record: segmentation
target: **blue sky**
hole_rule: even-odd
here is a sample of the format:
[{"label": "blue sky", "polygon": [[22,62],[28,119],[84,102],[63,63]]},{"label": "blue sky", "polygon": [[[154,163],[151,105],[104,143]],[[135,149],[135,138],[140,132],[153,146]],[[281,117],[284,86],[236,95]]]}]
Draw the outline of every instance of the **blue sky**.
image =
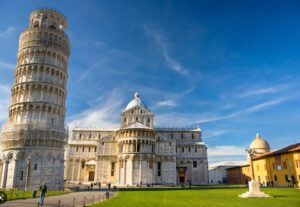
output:
[{"label": "blue sky", "polygon": [[296,1],[157,1],[129,1],[110,1],[90,0],[86,1],[22,0],[18,1],[0,0],[0,124],[7,120],[7,108],[10,102],[10,88],[13,82],[13,72],[18,44],[18,37],[21,31],[28,27],[30,12],[39,7],[49,7],[60,10],[68,19],[67,33],[71,42],[71,54],[69,66],[69,72],[66,122],[71,126],[96,127],[119,127],[119,115],[121,111],[132,98],[135,91],[139,91],[143,100],[155,114],[155,125],[161,127],[200,127],[203,131],[204,142],[208,145],[210,162],[245,159],[245,149],[258,132],[268,140],[273,150],[299,141],[300,127],[300,26],[300,4]]}]

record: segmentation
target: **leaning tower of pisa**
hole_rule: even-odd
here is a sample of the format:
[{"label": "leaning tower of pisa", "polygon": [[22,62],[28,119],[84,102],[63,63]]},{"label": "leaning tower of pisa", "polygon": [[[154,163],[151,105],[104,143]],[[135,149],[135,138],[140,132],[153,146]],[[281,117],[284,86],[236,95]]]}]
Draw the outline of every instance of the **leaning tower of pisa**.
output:
[{"label": "leaning tower of pisa", "polygon": [[64,147],[67,141],[67,130],[64,125],[66,109],[65,108],[65,102],[67,93],[66,88],[66,84],[68,75],[67,68],[68,64],[70,43],[65,31],[67,25],[66,18],[60,13],[52,9],[42,8],[32,12],[30,16],[29,28],[22,32],[19,39],[19,47],[17,57],[17,62],[14,74],[14,83],[11,89],[12,100],[9,109],[9,119],[7,123],[3,125],[1,133],[1,139],[3,159],[3,166],[1,178],[1,188],[37,189],[39,185],[45,182],[49,189],[63,189]]}]

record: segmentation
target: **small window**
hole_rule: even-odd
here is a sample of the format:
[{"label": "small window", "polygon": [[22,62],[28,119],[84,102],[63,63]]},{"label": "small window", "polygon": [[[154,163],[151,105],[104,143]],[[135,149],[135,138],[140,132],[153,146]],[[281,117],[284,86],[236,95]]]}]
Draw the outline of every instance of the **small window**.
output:
[{"label": "small window", "polygon": [[189,147],[189,152],[191,152],[191,147]]},{"label": "small window", "polygon": [[111,176],[114,176],[115,168],[115,162],[112,162],[111,165]]},{"label": "small window", "polygon": [[34,170],[37,170],[37,164],[34,165]]},{"label": "small window", "polygon": [[197,147],[195,147],[195,152],[197,152]]},{"label": "small window", "polygon": [[287,169],[287,165],[286,161],[283,161],[283,168],[286,169]]},{"label": "small window", "polygon": [[277,181],[277,177],[278,176],[274,175],[274,180]]},{"label": "small window", "polygon": [[152,169],[153,167],[153,161],[151,159],[149,162],[149,168]]},{"label": "small window", "polygon": [[137,152],[140,152],[140,143],[138,143],[137,146]]},{"label": "small window", "polygon": [[194,133],[192,133],[192,139],[194,139]]},{"label": "small window", "polygon": [[90,132],[89,136],[90,140],[92,136]]},{"label": "small window", "polygon": [[184,147],[182,147],[182,152],[184,152]]},{"label": "small window", "polygon": [[173,134],[171,134],[171,139],[173,139]]},{"label": "small window", "polygon": [[95,147],[95,153],[97,151],[97,147]]},{"label": "small window", "polygon": [[52,24],[51,26],[50,24],[50,29],[56,29],[56,26]]},{"label": "small window", "polygon": [[104,144],[104,142],[102,142],[102,147]]},{"label": "small window", "polygon": [[197,161],[193,161],[193,168],[197,168]]},{"label": "small window", "polygon": [[82,138],[82,134],[80,132],[79,136],[80,140]]},{"label": "small window", "polygon": [[158,162],[157,165],[157,176],[160,177],[161,175],[161,162]]},{"label": "small window", "polygon": [[134,111],[134,110],[132,110],[131,112],[133,115]]},{"label": "small window", "polygon": [[91,148],[90,146],[88,151],[90,152]]},{"label": "small window", "polygon": [[78,152],[78,147],[79,149],[78,145],[76,148],[76,152]]},{"label": "small window", "polygon": [[285,175],[285,178],[286,182],[290,182],[289,177],[288,179],[288,175]]},{"label": "small window", "polygon": [[182,140],[184,138],[184,134],[182,132],[181,137]]},{"label": "small window", "polygon": [[140,111],[141,115],[143,112],[141,109]]},{"label": "small window", "polygon": [[84,145],[82,148],[82,152],[84,152]]},{"label": "small window", "polygon": [[126,118],[124,118],[124,122],[126,122]]},{"label": "small window", "polygon": [[24,175],[23,169],[20,173],[20,180],[23,180],[23,173]]}]

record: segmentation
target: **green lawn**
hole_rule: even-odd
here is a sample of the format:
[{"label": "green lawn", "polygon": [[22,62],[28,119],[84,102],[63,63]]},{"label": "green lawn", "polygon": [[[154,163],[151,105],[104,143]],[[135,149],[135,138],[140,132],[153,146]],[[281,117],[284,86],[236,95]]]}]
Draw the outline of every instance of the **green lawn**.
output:
[{"label": "green lawn", "polygon": [[[1,190],[4,191],[6,193],[7,197],[8,200],[12,200],[26,198],[31,198],[32,196],[32,191],[27,191],[12,189],[14,190]],[[48,191],[46,195],[48,196],[57,195],[63,194],[71,192],[72,191],[68,191],[64,190],[66,191]],[[40,192],[38,190],[37,195],[38,198],[40,196]]]},{"label": "green lawn", "polygon": [[242,199],[237,196],[248,189],[235,186],[222,186],[216,187],[204,186],[202,187],[196,187],[192,189],[175,189],[131,190],[120,190],[116,197],[98,204],[93,205],[90,207],[164,207],[235,207],[300,207],[300,189],[276,188],[263,188],[262,191],[274,197],[272,198],[260,198]]}]

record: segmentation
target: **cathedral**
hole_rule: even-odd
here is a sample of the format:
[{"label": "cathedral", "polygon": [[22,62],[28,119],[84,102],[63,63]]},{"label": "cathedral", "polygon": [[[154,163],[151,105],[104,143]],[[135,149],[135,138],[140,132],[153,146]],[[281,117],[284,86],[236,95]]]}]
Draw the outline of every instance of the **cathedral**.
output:
[{"label": "cathedral", "polygon": [[103,184],[110,183],[117,186],[135,186],[155,184],[169,185],[186,184],[190,183],[194,185],[208,183],[208,174],[207,147],[204,143],[201,136],[203,132],[198,128],[154,128],[154,114],[147,107],[142,100],[139,93],[135,93],[133,98],[121,113],[120,118],[120,128],[116,129],[100,129],[96,128],[92,129],[74,128],[71,139],[66,150],[65,179],[71,183],[88,183],[99,182]]}]

